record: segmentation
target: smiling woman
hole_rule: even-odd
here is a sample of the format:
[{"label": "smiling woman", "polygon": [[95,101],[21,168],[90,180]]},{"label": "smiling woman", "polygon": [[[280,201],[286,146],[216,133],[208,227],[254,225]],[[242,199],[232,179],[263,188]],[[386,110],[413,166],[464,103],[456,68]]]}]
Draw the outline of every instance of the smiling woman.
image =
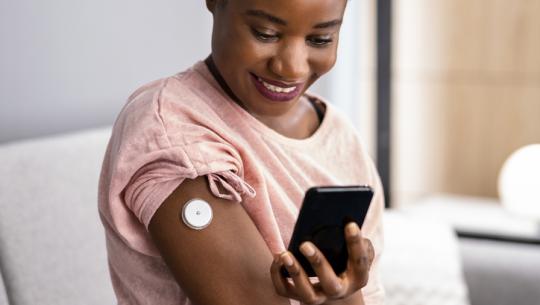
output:
[{"label": "smiling woman", "polygon": [[[335,63],[340,27],[347,1],[317,1],[317,6],[307,1],[232,1],[225,5],[216,5],[214,1],[208,1],[207,5],[214,17],[214,25],[212,39],[212,59],[228,85],[241,102],[241,106],[262,122],[283,133],[293,137],[307,137],[316,127],[313,108],[301,96],[319,77],[329,71]],[[311,129],[299,126],[306,133],[300,134],[287,131],[297,129],[291,123],[311,125]],[[309,118],[299,120],[298,116]]]},{"label": "smiling woman", "polygon": [[[286,304],[299,301],[308,304],[383,304],[383,295],[377,271],[382,248],[381,224],[383,193],[376,170],[351,124],[330,104],[305,91],[322,75],[329,71],[335,63],[340,28],[347,0],[207,0],[206,4],[214,19],[211,55],[188,70],[143,86],[131,96],[116,121],[103,164],[99,193],[99,207],[107,238],[111,277],[120,304]],[[362,230],[353,221],[345,229],[349,258],[347,271],[336,275],[322,253],[310,242],[302,243],[301,250],[317,274],[317,279],[310,279],[292,254],[286,251],[304,194],[310,187],[323,185],[369,185],[376,191]],[[282,276],[280,268],[286,268],[291,276],[288,280]],[[205,208],[193,211],[193,202]]]}]

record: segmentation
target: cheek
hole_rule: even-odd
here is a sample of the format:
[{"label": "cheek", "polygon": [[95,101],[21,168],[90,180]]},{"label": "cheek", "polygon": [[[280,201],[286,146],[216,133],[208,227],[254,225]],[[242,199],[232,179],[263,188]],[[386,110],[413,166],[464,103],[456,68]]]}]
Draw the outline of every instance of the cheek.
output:
[{"label": "cheek", "polygon": [[334,47],[334,49],[323,52],[324,51],[318,52],[312,56],[311,64],[313,71],[319,76],[324,74],[331,70],[335,63],[337,58],[337,51]]},{"label": "cheek", "polygon": [[270,58],[271,58],[274,53],[272,45],[266,45],[256,41],[248,37],[248,38],[244,40],[244,44],[241,53],[243,56],[243,60],[251,64],[258,64],[263,63]]},{"label": "cheek", "polygon": [[219,48],[221,49],[222,53],[229,63],[238,66],[248,66],[260,63],[272,56],[273,49],[271,45],[262,44],[253,38],[252,34],[244,29],[238,29],[226,36],[228,38],[223,39]]}]

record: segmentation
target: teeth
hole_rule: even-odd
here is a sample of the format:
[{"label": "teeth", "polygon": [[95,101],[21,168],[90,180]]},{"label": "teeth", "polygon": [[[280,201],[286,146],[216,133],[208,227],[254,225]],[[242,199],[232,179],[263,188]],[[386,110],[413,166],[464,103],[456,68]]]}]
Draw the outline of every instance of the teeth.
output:
[{"label": "teeth", "polygon": [[285,88],[273,85],[266,82],[260,78],[258,76],[258,79],[268,90],[279,93],[289,93],[295,90],[296,88],[296,86],[290,87]]}]

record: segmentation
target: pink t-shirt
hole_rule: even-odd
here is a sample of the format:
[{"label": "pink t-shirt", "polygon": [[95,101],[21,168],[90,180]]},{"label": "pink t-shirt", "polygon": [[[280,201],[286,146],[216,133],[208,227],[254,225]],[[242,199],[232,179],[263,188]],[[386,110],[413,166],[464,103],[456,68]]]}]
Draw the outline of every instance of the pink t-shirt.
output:
[{"label": "pink t-shirt", "polygon": [[375,190],[375,196],[362,229],[363,235],[372,241],[376,254],[368,285],[362,290],[367,305],[383,304],[383,291],[377,274],[382,245],[382,229],[383,193],[376,169],[351,125],[332,105],[319,100],[326,105],[326,112],[320,126],[313,135],[305,139],[292,139],[279,134],[256,119],[234,102],[224,93],[203,62],[199,62],[185,72],[145,85],[132,94],[116,120],[103,163],[99,187],[99,210],[105,230],[111,278],[119,304],[192,304],[173,277],[149,236],[147,228],[153,215],[160,205],[184,180],[206,175],[212,194],[239,202],[250,216],[272,253],[282,253],[288,244],[304,194],[309,187],[323,185],[371,185]]}]

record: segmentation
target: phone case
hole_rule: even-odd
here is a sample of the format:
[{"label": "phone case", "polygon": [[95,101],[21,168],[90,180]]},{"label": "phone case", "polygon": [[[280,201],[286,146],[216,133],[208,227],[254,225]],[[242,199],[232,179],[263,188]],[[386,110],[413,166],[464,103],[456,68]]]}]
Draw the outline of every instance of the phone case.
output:
[{"label": "phone case", "polygon": [[[328,187],[313,187],[306,192],[288,249],[293,253],[308,275],[312,277],[317,276],[305,257],[299,250],[299,246],[306,241],[312,241],[325,256],[338,275],[346,270],[348,257],[347,249],[344,234],[345,225],[354,220],[361,227],[367,214],[373,195],[373,190],[368,186],[349,186],[341,187],[332,186]],[[282,273],[288,277],[287,271],[283,268]]]}]

